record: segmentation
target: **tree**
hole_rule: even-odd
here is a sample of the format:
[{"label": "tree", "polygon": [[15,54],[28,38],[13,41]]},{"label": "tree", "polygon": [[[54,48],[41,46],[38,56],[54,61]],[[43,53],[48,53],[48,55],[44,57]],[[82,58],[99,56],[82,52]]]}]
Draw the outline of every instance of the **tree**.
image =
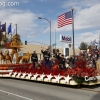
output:
[{"label": "tree", "polygon": [[[8,38],[5,34],[5,32],[0,32],[0,48],[4,48],[8,40]],[[6,32],[6,34],[7,34],[7,33]]]},{"label": "tree", "polygon": [[87,50],[88,46],[88,44],[84,42],[81,42],[79,49],[82,50]]},{"label": "tree", "polygon": [[95,46],[93,42],[91,41],[89,45],[88,44],[88,48],[90,51],[94,49],[92,48],[95,48]]}]

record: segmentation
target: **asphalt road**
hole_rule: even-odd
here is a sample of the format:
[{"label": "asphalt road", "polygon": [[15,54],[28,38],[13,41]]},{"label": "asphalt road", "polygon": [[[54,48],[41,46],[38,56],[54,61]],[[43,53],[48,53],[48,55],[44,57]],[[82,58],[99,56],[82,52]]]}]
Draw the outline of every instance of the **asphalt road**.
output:
[{"label": "asphalt road", "polygon": [[77,87],[56,85],[46,84],[29,81],[27,81],[12,79],[0,78],[0,100],[100,100],[100,85],[94,86],[90,87],[92,86],[82,86],[82,88],[77,88]]}]

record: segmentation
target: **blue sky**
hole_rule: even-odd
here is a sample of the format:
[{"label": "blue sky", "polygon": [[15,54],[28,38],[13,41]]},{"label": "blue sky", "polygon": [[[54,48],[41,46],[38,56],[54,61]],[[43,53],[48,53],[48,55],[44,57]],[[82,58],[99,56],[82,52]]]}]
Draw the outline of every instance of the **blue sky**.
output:
[{"label": "blue sky", "polygon": [[[29,42],[34,41],[39,42],[50,45],[50,33],[49,24],[46,20],[40,19],[38,19],[38,16],[40,16],[49,20],[51,20],[52,24],[51,23],[52,29],[52,45],[54,42],[54,30],[56,30],[56,36],[57,36],[56,40],[57,42],[57,46],[61,48],[62,44],[60,41],[60,34],[69,35],[67,36],[72,36],[72,25],[68,25],[58,29],[57,26],[57,17],[62,14],[66,12],[71,10],[71,8],[74,8],[74,13],[75,39],[75,47],[77,48],[80,44],[81,42],[85,42],[89,44],[92,41],[96,39],[98,42],[100,31],[100,0],[0,0],[0,4],[4,2],[6,3],[6,6],[2,7],[4,6],[0,5],[0,19],[1,23],[7,23],[7,27],[11,22],[13,27],[16,23],[18,25],[18,29],[17,31],[21,36],[21,37],[23,44],[26,39]],[[9,2],[17,2],[20,4],[16,6],[7,6],[8,1]],[[35,42],[31,42],[34,44],[35,44]]]}]

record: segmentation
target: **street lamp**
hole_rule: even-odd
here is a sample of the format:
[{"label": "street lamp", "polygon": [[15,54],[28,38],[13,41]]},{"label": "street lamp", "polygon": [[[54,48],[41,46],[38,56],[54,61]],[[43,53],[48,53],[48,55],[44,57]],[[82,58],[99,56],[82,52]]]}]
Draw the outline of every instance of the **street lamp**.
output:
[{"label": "street lamp", "polygon": [[45,19],[47,18],[38,17],[38,19],[44,19],[48,21],[50,26],[50,55],[51,53],[51,20]]}]

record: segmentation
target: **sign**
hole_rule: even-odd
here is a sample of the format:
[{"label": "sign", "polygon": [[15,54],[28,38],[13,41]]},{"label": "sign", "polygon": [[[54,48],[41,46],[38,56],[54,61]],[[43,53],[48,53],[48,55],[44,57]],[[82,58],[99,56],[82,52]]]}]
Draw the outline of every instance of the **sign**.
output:
[{"label": "sign", "polygon": [[56,43],[55,43],[53,44],[52,45],[52,46],[56,46]]},{"label": "sign", "polygon": [[68,36],[62,35],[60,35],[60,42],[72,43],[70,42],[72,42],[72,38]]},{"label": "sign", "polygon": [[91,77],[85,76],[85,81],[94,81],[98,79],[95,77]]}]

